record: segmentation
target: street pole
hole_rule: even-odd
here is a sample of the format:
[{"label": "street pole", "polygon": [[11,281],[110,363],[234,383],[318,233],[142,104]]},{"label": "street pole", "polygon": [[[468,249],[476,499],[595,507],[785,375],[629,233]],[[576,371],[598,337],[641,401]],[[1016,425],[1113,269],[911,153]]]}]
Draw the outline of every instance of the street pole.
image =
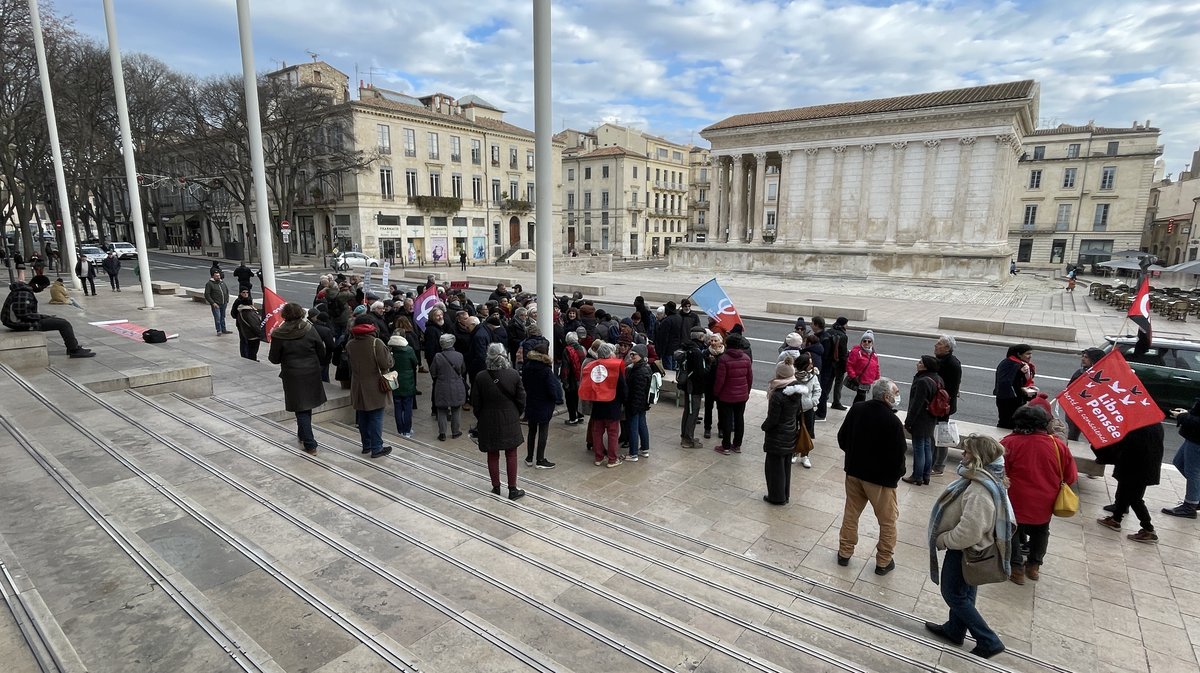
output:
[{"label": "street pole", "polygon": [[63,240],[59,241],[59,272],[61,276],[65,263],[73,289],[82,290],[82,282],[73,272],[76,261],[76,246],[69,205],[61,148],[59,139],[54,105],[38,5],[37,0],[29,0],[29,6],[42,94],[50,141],[59,203],[60,217],[63,223]]},{"label": "street pole", "polygon": [[539,329],[551,342],[551,354],[553,358],[553,334],[554,306],[553,259],[556,252],[553,248],[554,216],[552,209],[552,196],[554,182],[552,152],[552,110],[551,87],[552,64],[551,57],[551,0],[533,0],[534,58],[534,90],[535,164],[535,210],[536,282]]},{"label": "street pole", "polygon": [[248,128],[256,211],[256,226],[264,286],[276,292],[273,241],[269,211],[259,101],[252,43],[252,31],[249,0],[237,0],[236,4],[245,92]]},{"label": "street pole", "polygon": [[[138,252],[138,266],[144,304],[143,309],[154,309],[149,260],[146,244],[146,239],[129,117],[122,63],[119,48],[113,0],[104,0],[103,4],[109,44],[110,64],[114,82],[114,91],[121,135],[125,174],[134,229],[135,244]],[[64,218],[64,231],[70,221]]]}]

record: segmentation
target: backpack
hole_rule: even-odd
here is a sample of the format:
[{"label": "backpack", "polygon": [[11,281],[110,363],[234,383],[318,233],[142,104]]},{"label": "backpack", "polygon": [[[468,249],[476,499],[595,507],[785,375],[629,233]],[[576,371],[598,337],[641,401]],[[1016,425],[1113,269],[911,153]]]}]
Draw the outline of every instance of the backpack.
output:
[{"label": "backpack", "polygon": [[833,346],[833,355],[832,362],[844,363],[848,356],[848,336],[843,332],[832,330],[831,339]]},{"label": "backpack", "polygon": [[155,329],[146,329],[142,335],[144,342],[149,343],[165,343],[167,340],[167,336],[165,332]]},{"label": "backpack", "polygon": [[688,383],[690,374],[687,367],[688,351],[685,349],[677,349],[673,354],[676,368],[675,371],[675,383],[680,389]]},{"label": "backpack", "polygon": [[656,404],[659,399],[663,378],[662,374],[657,371],[653,371],[651,375],[649,389],[648,400],[651,405]]},{"label": "backpack", "polygon": [[951,407],[949,395],[941,382],[936,382],[937,388],[935,392],[927,406],[928,412],[936,418],[944,418],[949,416]]}]

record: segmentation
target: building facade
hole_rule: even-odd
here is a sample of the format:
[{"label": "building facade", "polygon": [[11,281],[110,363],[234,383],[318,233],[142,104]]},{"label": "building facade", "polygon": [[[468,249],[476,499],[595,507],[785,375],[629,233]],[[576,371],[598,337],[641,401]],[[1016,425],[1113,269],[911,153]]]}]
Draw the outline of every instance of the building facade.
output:
[{"label": "building facade", "polygon": [[657,257],[667,254],[672,245],[686,240],[688,221],[687,196],[690,182],[687,147],[619,125],[604,124],[588,132],[568,130],[555,136],[565,144],[562,156],[562,178],[567,250],[608,253],[623,257]]},{"label": "building facade", "polygon": [[1055,128],[1035,130],[1026,137],[1024,150],[1020,159],[1015,204],[1008,234],[1017,262],[1020,266],[1051,269],[1078,264],[1086,267],[1109,259],[1113,252],[1140,249],[1157,159],[1162,155],[1158,129],[1136,123],[1128,128],[1105,128],[1090,123],[1083,126],[1061,125]]},{"label": "building facade", "polygon": [[1199,150],[1193,154],[1190,170],[1183,171],[1175,181],[1167,179],[1156,182],[1150,191],[1146,220],[1140,249],[1158,257],[1161,265],[1168,266],[1196,260],[1200,254],[1200,232],[1195,228],[1197,215],[1200,208],[1200,175],[1195,173],[1200,154]]},{"label": "building facade", "polygon": [[1012,188],[1024,137],[1034,129],[1039,91],[1033,80],[892,98],[738,115],[709,126],[700,134],[711,143],[713,202],[706,241],[676,245],[670,263],[684,269],[737,270],[783,274],[828,275],[1000,283],[1006,278],[1010,252],[1007,234],[1014,196]]},{"label": "building facade", "polygon": [[689,188],[687,241],[704,242],[707,237],[710,213],[711,171],[710,151],[706,148],[693,146],[689,151],[689,173],[690,177]]}]

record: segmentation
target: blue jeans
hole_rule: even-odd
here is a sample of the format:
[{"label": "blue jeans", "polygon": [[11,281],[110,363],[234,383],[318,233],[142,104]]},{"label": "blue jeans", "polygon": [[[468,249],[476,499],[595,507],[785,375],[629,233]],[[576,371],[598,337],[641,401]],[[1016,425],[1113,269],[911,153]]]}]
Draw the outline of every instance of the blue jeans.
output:
[{"label": "blue jeans", "polygon": [[638,455],[640,450],[649,451],[649,443],[650,439],[646,412],[643,411],[628,417],[629,429],[629,455],[634,456]]},{"label": "blue jeans", "polygon": [[933,436],[918,436],[914,435],[912,438],[913,456],[913,469],[912,478],[915,480],[928,480],[930,476],[933,462]]},{"label": "blue jeans", "polygon": [[975,607],[977,588],[966,583],[962,571],[963,552],[959,550],[947,550],[941,570],[940,587],[942,596],[949,609],[949,617],[944,626],[947,636],[956,641],[962,641],[969,630],[979,646],[989,650],[999,649],[1003,644]]},{"label": "blue jeans", "polygon": [[362,449],[374,452],[381,450],[383,446],[382,435],[382,424],[384,408],[367,411],[356,410],[356,421],[360,434]]},{"label": "blue jeans", "polygon": [[411,433],[412,429],[413,411],[414,396],[399,396],[393,395],[394,409],[394,414],[398,433],[401,434]]},{"label": "blue jeans", "polygon": [[226,331],[225,314],[226,305],[223,304],[215,307],[210,306],[213,316],[216,332],[220,333]]},{"label": "blue jeans", "polygon": [[301,441],[305,448],[317,448],[317,442],[314,437],[312,429],[312,410],[295,411],[296,424],[297,426],[297,438]]},{"label": "blue jeans", "polygon": [[1184,501],[1194,504],[1200,503],[1200,444],[1185,440],[1171,462],[1186,479],[1186,483]]}]

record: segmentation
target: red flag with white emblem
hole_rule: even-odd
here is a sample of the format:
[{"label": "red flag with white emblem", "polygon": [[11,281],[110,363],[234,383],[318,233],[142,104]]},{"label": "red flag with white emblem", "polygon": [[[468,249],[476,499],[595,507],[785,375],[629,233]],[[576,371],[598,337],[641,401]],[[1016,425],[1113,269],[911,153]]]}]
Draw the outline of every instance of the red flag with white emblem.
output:
[{"label": "red flag with white emblem", "polygon": [[261,324],[261,328],[265,341],[270,342],[273,330],[283,321],[280,315],[281,310],[288,303],[268,287],[263,287],[263,307],[264,317]]},{"label": "red flag with white emblem", "polygon": [[1130,431],[1163,421],[1165,415],[1146,390],[1118,349],[1114,348],[1059,394],[1056,399],[1070,419],[1093,447],[1103,447],[1121,441]]},{"label": "red flag with white emblem", "polygon": [[1152,341],[1152,333],[1150,319],[1149,277],[1145,277],[1127,313],[1127,317],[1139,327],[1138,342],[1136,348],[1136,353],[1143,353],[1150,348]]}]

